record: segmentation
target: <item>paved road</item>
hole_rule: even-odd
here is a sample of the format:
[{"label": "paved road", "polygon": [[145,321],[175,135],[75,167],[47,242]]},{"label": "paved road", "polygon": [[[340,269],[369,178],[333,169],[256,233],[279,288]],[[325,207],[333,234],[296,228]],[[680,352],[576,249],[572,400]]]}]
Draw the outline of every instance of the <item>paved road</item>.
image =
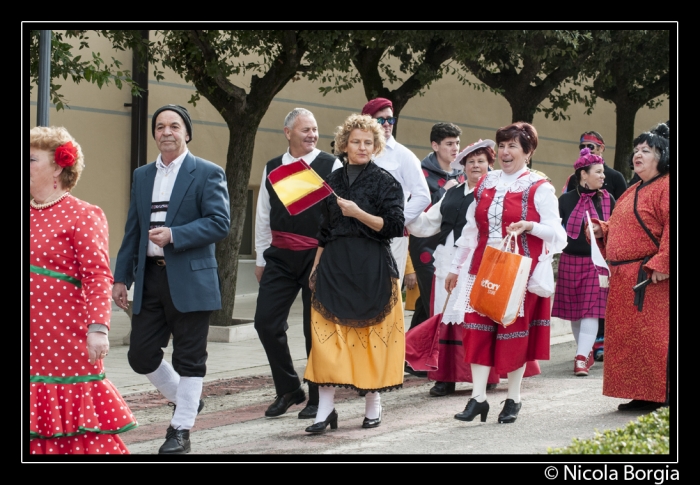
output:
[{"label": "paved road", "polygon": [[[336,393],[336,408],[339,414],[339,429],[320,435],[308,435],[303,429],[312,422],[296,418],[300,406],[293,406],[284,416],[270,419],[263,416],[264,410],[276,398],[270,375],[244,376],[207,382],[204,389],[205,406],[191,434],[192,450],[191,455],[250,455],[250,459],[257,461],[252,455],[263,455],[272,461],[291,461],[296,454],[303,460],[315,459],[311,455],[373,455],[372,460],[387,454],[386,461],[405,460],[401,455],[415,455],[410,461],[421,461],[420,455],[452,455],[444,459],[471,461],[485,455],[546,455],[548,447],[569,446],[573,437],[591,438],[595,431],[621,427],[639,415],[634,413],[621,413],[615,409],[622,400],[602,396],[602,363],[596,363],[588,377],[574,377],[573,372],[574,342],[569,341],[551,346],[551,360],[541,362],[542,375],[524,380],[522,388],[523,407],[516,424],[497,424],[497,417],[507,394],[505,381],[489,394],[491,410],[486,423],[457,421],[452,416],[464,408],[470,394],[471,384],[458,384],[456,393],[442,398],[429,397],[428,391],[433,383],[407,374],[403,389],[383,394],[384,421],[379,428],[363,430],[360,426],[364,413],[364,400],[351,390],[339,389]],[[172,413],[165,399],[155,391],[125,396],[140,422],[139,428],[121,435],[133,454],[155,454],[162,441]],[[231,457],[232,461],[246,460],[242,456]]]}]

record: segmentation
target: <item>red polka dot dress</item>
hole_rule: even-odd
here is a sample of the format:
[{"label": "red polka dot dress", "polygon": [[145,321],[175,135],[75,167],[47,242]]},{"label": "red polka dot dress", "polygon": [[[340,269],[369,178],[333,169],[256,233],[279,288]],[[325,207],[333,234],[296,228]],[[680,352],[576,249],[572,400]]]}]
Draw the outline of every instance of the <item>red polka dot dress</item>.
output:
[{"label": "red polka dot dress", "polygon": [[107,219],[100,208],[68,195],[55,204],[41,209],[30,209],[30,429],[30,454],[127,454],[128,450],[117,434],[136,427],[136,419],[113,384],[106,378],[102,359],[90,365],[86,346],[88,323],[99,323],[109,326],[111,315],[111,293],[113,278],[109,267]]}]

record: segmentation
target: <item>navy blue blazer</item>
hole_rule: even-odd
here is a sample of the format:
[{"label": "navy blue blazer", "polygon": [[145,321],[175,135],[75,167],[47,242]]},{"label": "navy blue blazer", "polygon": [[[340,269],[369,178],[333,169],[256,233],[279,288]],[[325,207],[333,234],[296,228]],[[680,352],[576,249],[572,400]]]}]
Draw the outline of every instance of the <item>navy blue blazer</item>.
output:
[{"label": "navy blue blazer", "polygon": [[[167,275],[172,299],[177,311],[184,312],[217,310],[222,307],[217,262],[215,256],[215,243],[228,235],[230,227],[230,206],[225,173],[218,165],[188,153],[182,163],[172,190],[164,226],[170,228],[174,243],[163,247],[167,268]],[[124,236],[115,264],[114,281],[125,283],[128,289],[135,282],[133,297],[133,314],[139,314],[141,307],[151,213],[152,191],[157,170],[154,162],[134,170],[130,204]]]}]

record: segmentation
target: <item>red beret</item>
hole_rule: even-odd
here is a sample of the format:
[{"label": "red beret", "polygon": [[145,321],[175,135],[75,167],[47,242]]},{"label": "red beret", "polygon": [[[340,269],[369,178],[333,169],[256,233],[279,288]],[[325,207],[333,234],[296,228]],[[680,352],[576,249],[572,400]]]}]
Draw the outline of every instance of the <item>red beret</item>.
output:
[{"label": "red beret", "polygon": [[391,101],[385,98],[375,98],[366,103],[362,110],[361,114],[366,115],[374,116],[374,114],[383,109],[387,107],[391,108],[393,112],[393,105]]}]

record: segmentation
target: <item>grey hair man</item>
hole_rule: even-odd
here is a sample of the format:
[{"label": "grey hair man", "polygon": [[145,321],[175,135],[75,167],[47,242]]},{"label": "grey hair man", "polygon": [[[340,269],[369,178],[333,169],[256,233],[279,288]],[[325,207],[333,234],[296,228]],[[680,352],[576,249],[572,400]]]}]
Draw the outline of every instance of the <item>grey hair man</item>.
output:
[{"label": "grey hair man", "polygon": [[[311,349],[310,319],[311,309],[311,292],[308,283],[318,243],[316,237],[318,230],[320,214],[319,203],[292,217],[273,189],[267,177],[272,170],[302,159],[319,175],[325,179],[334,170],[342,167],[342,163],[334,156],[316,148],[318,137],[318,125],[312,113],[304,108],[295,108],[286,117],[284,123],[284,134],[288,142],[288,148],[285,153],[267,162],[263,172],[257,204],[255,229],[256,261],[255,275],[260,284],[254,321],[254,325],[266,353],[271,369],[276,391],[276,399],[265,412],[266,417],[276,417],[285,413],[292,405],[300,404],[307,399],[299,377],[294,368],[287,340],[288,316],[292,305],[301,289],[303,306],[303,328],[308,356]],[[309,400],[297,417],[301,419],[315,419],[318,406],[318,386],[309,385]]]}]

